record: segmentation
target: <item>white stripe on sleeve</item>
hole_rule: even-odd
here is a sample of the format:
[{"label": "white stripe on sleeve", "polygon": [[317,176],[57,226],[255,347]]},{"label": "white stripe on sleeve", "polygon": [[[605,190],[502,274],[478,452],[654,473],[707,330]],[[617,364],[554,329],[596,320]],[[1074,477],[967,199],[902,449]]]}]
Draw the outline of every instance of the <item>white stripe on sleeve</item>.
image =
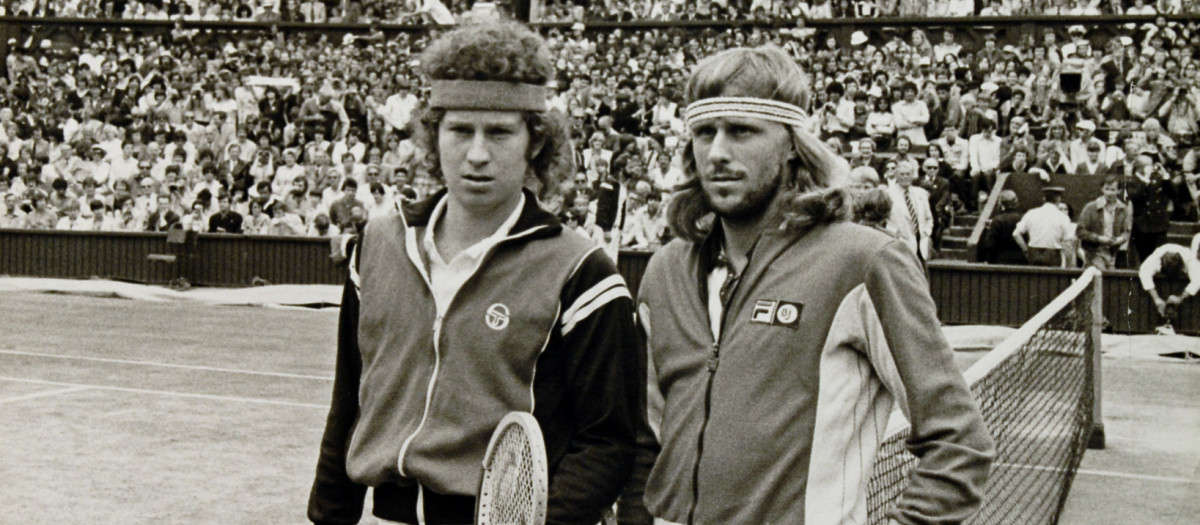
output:
[{"label": "white stripe on sleeve", "polygon": [[[592,314],[613,300],[623,297],[631,299],[631,295],[620,276],[613,276],[599,283],[578,299],[575,303],[562,318],[562,335],[568,335],[576,325],[586,319]],[[614,278],[618,281],[604,285]],[[598,291],[599,295],[592,294],[593,291]],[[593,297],[589,300],[585,301],[589,296]]]},{"label": "white stripe on sleeve", "polygon": [[617,286],[624,287],[625,285],[623,278],[618,274],[614,274],[600,281],[584,292],[577,297],[572,305],[567,308],[562,314],[561,323],[565,325],[574,318],[579,310],[598,297],[609,289]]}]

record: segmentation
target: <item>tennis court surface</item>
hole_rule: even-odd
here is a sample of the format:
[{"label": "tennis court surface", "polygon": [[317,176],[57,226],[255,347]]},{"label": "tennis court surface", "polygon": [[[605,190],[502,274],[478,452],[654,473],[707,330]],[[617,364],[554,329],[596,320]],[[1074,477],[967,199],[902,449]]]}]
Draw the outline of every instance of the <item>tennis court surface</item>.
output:
[{"label": "tennis court surface", "polygon": [[[124,299],[93,289],[81,295],[28,290],[0,292],[0,448],[0,523],[302,523],[332,381],[337,309],[287,309],[218,305],[210,301]],[[1200,352],[1200,339],[1181,336],[1104,336],[1103,405],[1108,449],[1087,451],[1078,469],[1060,522],[1074,524],[1190,524],[1200,522],[1200,363],[1160,357],[1163,352]],[[1013,330],[1004,328],[952,327],[946,331],[955,346],[978,347],[992,345]],[[981,357],[982,351],[962,354],[964,365]],[[276,304],[254,298],[237,304]]]}]

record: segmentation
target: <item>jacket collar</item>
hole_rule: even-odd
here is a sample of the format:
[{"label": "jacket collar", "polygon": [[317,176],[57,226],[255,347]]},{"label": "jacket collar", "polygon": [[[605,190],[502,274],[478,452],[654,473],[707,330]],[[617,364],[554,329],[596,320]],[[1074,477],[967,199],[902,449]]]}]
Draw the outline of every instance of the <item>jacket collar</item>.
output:
[{"label": "jacket collar", "polygon": [[[517,221],[508,236],[520,236],[529,232],[538,237],[558,235],[562,229],[561,223],[555,216],[539,206],[537,197],[527,189],[522,189],[525,196],[524,206]],[[418,228],[427,226],[432,218],[432,214],[438,202],[447,195],[447,190],[444,188],[424,200],[404,204],[401,209],[406,225],[411,228]]]},{"label": "jacket collar", "polygon": [[[755,280],[770,267],[772,263],[794,244],[810,233],[811,228],[798,235],[783,229],[781,223],[777,228],[763,230],[751,246],[746,266],[735,278],[744,283],[749,280]],[[698,258],[697,285],[706,304],[708,299],[707,290],[707,280],[710,273],[719,265],[728,265],[728,259],[723,250],[724,232],[719,219],[714,219],[714,224],[708,235],[696,247]],[[733,269],[729,268],[732,277]]]}]

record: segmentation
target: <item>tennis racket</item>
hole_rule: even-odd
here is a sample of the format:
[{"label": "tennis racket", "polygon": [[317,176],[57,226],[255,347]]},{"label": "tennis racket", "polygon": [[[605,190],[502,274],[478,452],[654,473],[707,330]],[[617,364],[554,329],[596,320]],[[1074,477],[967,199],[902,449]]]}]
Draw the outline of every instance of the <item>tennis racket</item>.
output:
[{"label": "tennis racket", "polygon": [[548,470],[543,435],[535,418],[527,412],[510,412],[501,421],[491,437],[483,463],[483,471],[477,503],[476,525],[544,525],[546,518],[548,487]]}]

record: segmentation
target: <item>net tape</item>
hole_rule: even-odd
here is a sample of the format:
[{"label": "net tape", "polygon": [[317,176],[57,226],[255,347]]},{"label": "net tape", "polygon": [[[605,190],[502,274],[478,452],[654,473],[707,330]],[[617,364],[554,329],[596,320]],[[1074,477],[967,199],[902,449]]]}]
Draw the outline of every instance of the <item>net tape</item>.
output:
[{"label": "net tape", "polygon": [[[983,496],[982,507],[966,524],[1056,524],[1087,443],[1093,418],[1094,345],[1091,339],[1093,283],[1096,273],[1088,272],[965,374],[997,447],[997,453]],[[918,460],[904,447],[910,431],[906,425],[883,439],[868,487],[868,524],[885,525],[890,511],[908,484],[908,473]]]}]

